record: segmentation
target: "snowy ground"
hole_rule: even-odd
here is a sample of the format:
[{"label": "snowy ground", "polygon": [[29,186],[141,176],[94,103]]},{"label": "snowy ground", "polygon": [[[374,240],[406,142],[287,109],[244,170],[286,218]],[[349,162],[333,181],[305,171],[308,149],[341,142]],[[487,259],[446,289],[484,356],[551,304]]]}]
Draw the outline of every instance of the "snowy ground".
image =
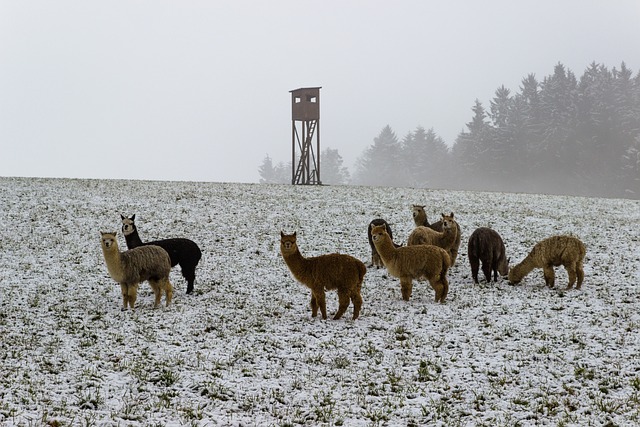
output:
[{"label": "snowy ground", "polygon": [[[640,201],[532,195],[350,187],[321,187],[0,178],[0,425],[99,426],[185,425],[232,426],[405,426],[628,425],[640,423]],[[433,303],[434,292],[427,283],[416,283],[411,301],[401,300],[398,280],[372,268],[365,277],[363,310],[358,321],[351,321],[352,307],[340,321],[311,319],[308,290],[293,280],[279,253],[279,232],[297,230],[301,250],[306,257],[337,251],[370,261],[365,227],[378,215],[388,220],[398,241],[404,241],[413,227],[410,204],[425,204],[431,218],[453,210],[463,230],[460,261],[449,273],[450,291],[446,305]],[[119,287],[108,276],[100,248],[100,231],[120,230],[120,213],[135,215],[142,240],[182,236],[196,241],[203,250],[194,295],[185,295],[186,284],[176,266],[171,277],[175,289],[173,306],[154,310],[150,286],[141,284],[137,310],[122,313]],[[568,275],[557,268],[558,289],[546,289],[539,269],[515,287],[506,283],[473,285],[466,255],[467,236],[478,226],[491,226],[502,235],[512,261],[519,262],[536,242],[552,234],[574,233],[588,245],[583,290],[564,291]],[[337,295],[327,295],[329,313],[337,309]]]}]

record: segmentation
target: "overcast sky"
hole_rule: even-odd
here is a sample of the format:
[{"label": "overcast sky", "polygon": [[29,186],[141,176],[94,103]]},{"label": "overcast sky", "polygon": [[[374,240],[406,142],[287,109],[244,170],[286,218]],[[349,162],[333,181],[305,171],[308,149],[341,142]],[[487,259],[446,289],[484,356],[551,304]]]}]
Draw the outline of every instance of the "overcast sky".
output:
[{"label": "overcast sky", "polygon": [[390,125],[400,139],[417,127],[433,128],[450,146],[472,116],[471,107],[477,97],[486,107],[500,84],[517,93],[522,78],[533,72],[540,81],[560,62],[580,77],[591,61],[618,68],[623,60],[635,75],[640,67],[640,0],[432,1],[302,1],[134,1],[0,1],[0,176],[21,176],[245,182],[259,182],[258,168],[268,153],[275,163],[291,159],[291,89],[321,85],[321,148],[337,148],[349,169],[386,124]]}]

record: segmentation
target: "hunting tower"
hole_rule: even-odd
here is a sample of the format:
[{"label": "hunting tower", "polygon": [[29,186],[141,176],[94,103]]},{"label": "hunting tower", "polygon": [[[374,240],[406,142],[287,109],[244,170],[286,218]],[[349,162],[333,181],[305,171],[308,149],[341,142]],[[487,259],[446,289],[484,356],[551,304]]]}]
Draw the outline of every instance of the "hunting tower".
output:
[{"label": "hunting tower", "polygon": [[[320,146],[319,115],[320,111],[319,94],[321,87],[311,87],[307,88],[301,88],[290,91],[292,99],[292,184],[301,184],[306,185],[313,184],[320,185]],[[313,142],[315,135],[315,151]]]}]

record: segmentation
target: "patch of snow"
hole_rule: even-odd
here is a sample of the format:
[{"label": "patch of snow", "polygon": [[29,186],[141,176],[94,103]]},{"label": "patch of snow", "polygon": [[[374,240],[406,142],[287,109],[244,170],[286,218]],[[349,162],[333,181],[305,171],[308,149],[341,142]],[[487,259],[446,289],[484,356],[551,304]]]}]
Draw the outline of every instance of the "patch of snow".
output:
[{"label": "patch of snow", "polygon": [[[207,183],[0,178],[0,424],[5,425],[327,425],[363,426],[376,425],[628,425],[640,423],[640,270],[640,201],[522,194],[463,192],[400,188],[334,187]],[[360,319],[351,321],[352,306],[340,321],[313,319],[310,314],[308,289],[294,280],[279,254],[279,230],[296,231],[302,255],[313,256],[337,251],[370,262],[366,229],[371,218],[384,217],[390,224],[397,242],[404,241],[413,228],[410,204],[424,204],[431,220],[453,211],[463,233],[458,263],[449,272],[450,291],[446,304],[435,304],[433,291],[426,282],[416,282],[410,302],[401,300],[399,282],[383,269],[369,269],[362,290],[364,302]],[[197,242],[203,251],[193,295],[185,295],[186,284],[177,266],[171,271],[175,302],[168,308],[153,309],[153,295],[147,283],[140,286],[137,310],[121,312],[120,288],[108,275],[100,247],[100,231],[118,231],[120,249],[127,248],[120,230],[120,214],[134,215],[142,240],[184,236]],[[557,267],[556,289],[545,288],[541,270],[534,270],[516,287],[506,283],[473,285],[466,255],[467,237],[479,226],[490,226],[501,234],[513,265],[522,260],[537,241],[554,234],[571,233],[587,244],[584,288],[566,292],[567,272]],[[328,313],[337,311],[337,294],[327,292]]]}]

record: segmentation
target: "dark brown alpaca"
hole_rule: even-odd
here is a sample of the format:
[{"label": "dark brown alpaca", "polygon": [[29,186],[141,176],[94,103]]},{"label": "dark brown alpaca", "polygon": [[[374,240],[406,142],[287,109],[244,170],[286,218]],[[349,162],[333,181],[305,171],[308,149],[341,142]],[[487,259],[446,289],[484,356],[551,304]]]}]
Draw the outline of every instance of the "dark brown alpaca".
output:
[{"label": "dark brown alpaca", "polygon": [[338,310],[333,318],[335,320],[340,319],[347,309],[351,300],[353,304],[353,321],[358,318],[362,306],[361,287],[366,270],[366,266],[360,260],[345,254],[329,254],[306,258],[302,256],[297,246],[296,233],[287,236],[281,231],[281,253],[290,271],[297,280],[311,289],[311,302],[312,316],[316,318],[319,307],[323,318],[327,320],[325,290],[336,290],[338,294],[339,304]]},{"label": "dark brown alpaca", "polygon": [[474,283],[478,284],[478,275],[480,263],[482,261],[482,270],[487,282],[491,282],[491,278],[492,272],[494,281],[498,281],[498,273],[502,276],[507,276],[509,271],[509,260],[506,256],[506,251],[505,246],[501,237],[496,231],[486,227],[479,227],[471,235],[468,242],[468,256],[472,272],[472,276]]}]

